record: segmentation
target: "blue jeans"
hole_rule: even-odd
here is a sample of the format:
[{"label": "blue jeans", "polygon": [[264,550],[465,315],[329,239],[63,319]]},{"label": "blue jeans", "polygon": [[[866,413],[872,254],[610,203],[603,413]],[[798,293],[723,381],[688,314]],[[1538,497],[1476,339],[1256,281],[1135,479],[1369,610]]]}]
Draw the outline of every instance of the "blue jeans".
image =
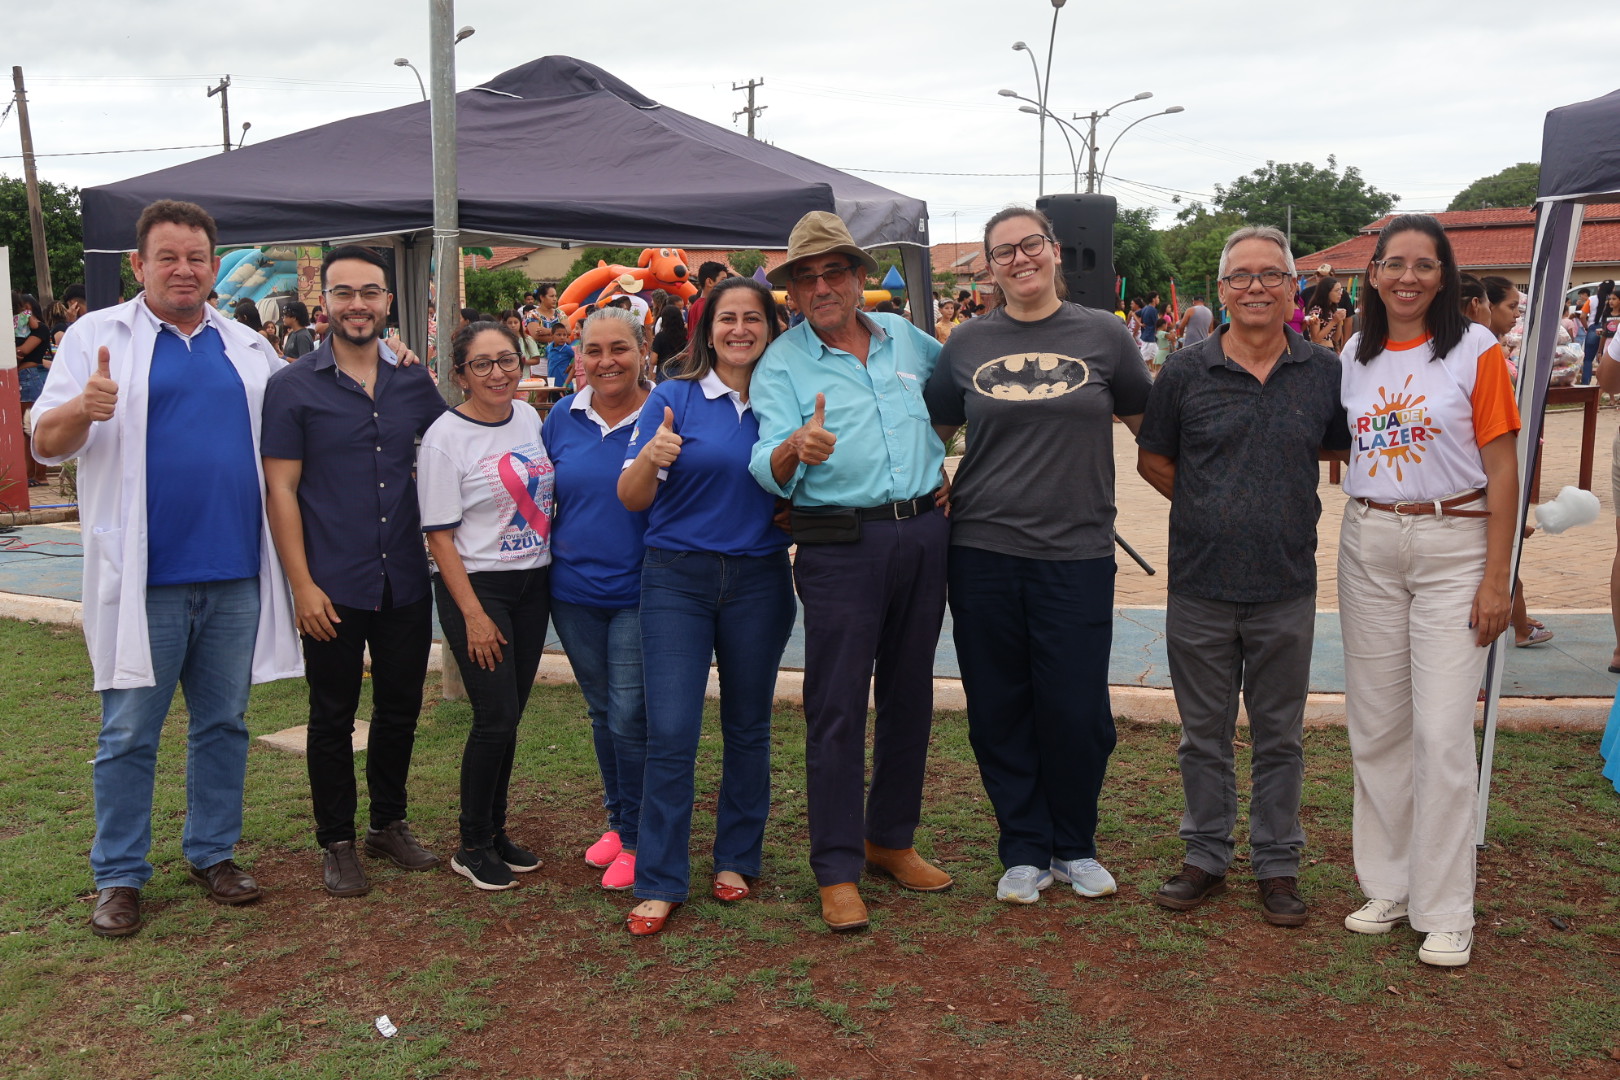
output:
[{"label": "blue jeans", "polygon": [[639,609],[585,606],[552,599],[552,620],[565,650],[591,717],[593,741],[604,787],[603,801],[610,829],[618,833],[625,850],[637,850],[647,738],[647,720],[643,678]]},{"label": "blue jeans", "polygon": [[717,662],[721,687],[720,717],[723,742],[723,775],[717,801],[713,869],[756,878],[760,872],[764,830],[769,811],[771,714],[778,666],[794,622],[795,605],[787,553],[754,557],[648,549],[644,561],[640,615],[644,673],[647,687],[647,741],[641,831],[637,853],[635,897],[684,903],[689,891],[689,845],[695,794],[695,767],[711,656]]},{"label": "blue jeans", "polygon": [[103,719],[93,773],[96,831],[90,860],[97,889],[120,886],[142,888],[151,877],[151,818],[159,738],[178,683],[183,693],[189,715],[186,776],[187,811],[181,848],[189,863],[202,869],[231,858],[241,834],[248,737],[244,716],[249,697],[252,661],[260,606],[258,578],[147,588],[146,611],[155,686],[102,691]]}]

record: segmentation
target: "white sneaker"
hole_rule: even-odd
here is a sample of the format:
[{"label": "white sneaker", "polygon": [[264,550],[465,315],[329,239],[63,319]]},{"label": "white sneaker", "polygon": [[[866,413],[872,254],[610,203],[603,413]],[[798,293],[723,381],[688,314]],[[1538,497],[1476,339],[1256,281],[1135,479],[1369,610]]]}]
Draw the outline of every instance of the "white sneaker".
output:
[{"label": "white sneaker", "polygon": [[1051,863],[1051,870],[1057,880],[1072,884],[1074,891],[1085,897],[1098,897],[1113,894],[1117,889],[1117,883],[1111,874],[1094,858],[1067,860],[1054,858]]},{"label": "white sneaker", "polygon": [[1418,959],[1425,964],[1443,967],[1458,967],[1468,964],[1471,956],[1472,930],[1452,932],[1429,932],[1418,952]]},{"label": "white sneaker", "polygon": [[1348,930],[1364,934],[1387,934],[1399,923],[1407,919],[1408,911],[1406,903],[1392,900],[1374,899],[1368,901],[1359,909],[1345,918],[1344,923]]},{"label": "white sneaker", "polygon": [[1038,901],[1040,892],[1051,885],[1054,880],[1053,872],[1031,865],[1017,865],[1007,869],[997,885],[996,900],[1030,905]]}]

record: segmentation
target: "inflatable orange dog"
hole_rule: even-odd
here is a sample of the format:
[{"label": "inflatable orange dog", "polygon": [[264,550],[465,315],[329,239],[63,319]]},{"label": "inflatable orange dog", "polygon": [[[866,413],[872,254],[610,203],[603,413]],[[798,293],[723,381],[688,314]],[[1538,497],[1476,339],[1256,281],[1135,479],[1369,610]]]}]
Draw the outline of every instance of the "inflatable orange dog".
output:
[{"label": "inflatable orange dog", "polygon": [[688,280],[690,273],[686,251],[674,248],[648,248],[641,251],[636,268],[608,264],[599,260],[597,267],[582,274],[571,283],[559,298],[558,310],[570,316],[578,309],[601,298],[604,291],[613,286],[622,278],[640,283],[641,290],[629,290],[620,285],[612,291],[648,291],[661,288],[677,298],[695,296],[698,289]]}]

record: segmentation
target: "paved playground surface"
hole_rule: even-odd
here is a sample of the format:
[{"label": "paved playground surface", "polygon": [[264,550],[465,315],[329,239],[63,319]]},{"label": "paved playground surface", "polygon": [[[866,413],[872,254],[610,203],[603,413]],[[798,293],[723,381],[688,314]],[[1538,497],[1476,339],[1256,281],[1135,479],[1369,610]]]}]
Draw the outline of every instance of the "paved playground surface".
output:
[{"label": "paved playground surface", "polygon": [[[1614,698],[1618,679],[1606,670],[1615,641],[1608,594],[1608,574],[1615,550],[1615,514],[1609,483],[1613,429],[1620,413],[1603,410],[1597,435],[1592,487],[1603,506],[1599,521],[1555,537],[1540,532],[1525,544],[1521,573],[1532,613],[1554,631],[1554,641],[1534,648],[1508,650],[1502,688],[1503,697]],[[1120,552],[1110,683],[1122,687],[1168,688],[1170,684],[1163,636],[1169,503],[1136,475],[1134,442],[1122,425],[1116,425],[1118,532],[1159,572],[1151,577]],[[0,537],[0,592],[78,601],[81,569],[78,524],[22,526]],[[1345,502],[1341,489],[1328,483],[1328,466],[1321,466],[1323,511],[1318,552],[1318,610],[1310,689],[1318,693],[1343,693],[1343,672],[1339,637],[1335,564],[1339,522]],[[1577,479],[1582,417],[1576,410],[1548,415],[1542,485],[1543,502]],[[936,657],[936,676],[951,679],[959,676],[948,618]],[[803,667],[802,627],[796,627],[783,660],[783,668]]]}]

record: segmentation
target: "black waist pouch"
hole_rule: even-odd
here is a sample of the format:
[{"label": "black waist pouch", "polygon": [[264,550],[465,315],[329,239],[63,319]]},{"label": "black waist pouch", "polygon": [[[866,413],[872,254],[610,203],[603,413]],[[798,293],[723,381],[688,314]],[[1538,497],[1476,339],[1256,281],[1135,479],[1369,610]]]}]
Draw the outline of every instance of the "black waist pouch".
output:
[{"label": "black waist pouch", "polygon": [[850,543],[858,541],[861,536],[861,517],[856,509],[803,509],[795,507],[790,511],[790,523],[792,538],[796,544],[803,545]]}]

